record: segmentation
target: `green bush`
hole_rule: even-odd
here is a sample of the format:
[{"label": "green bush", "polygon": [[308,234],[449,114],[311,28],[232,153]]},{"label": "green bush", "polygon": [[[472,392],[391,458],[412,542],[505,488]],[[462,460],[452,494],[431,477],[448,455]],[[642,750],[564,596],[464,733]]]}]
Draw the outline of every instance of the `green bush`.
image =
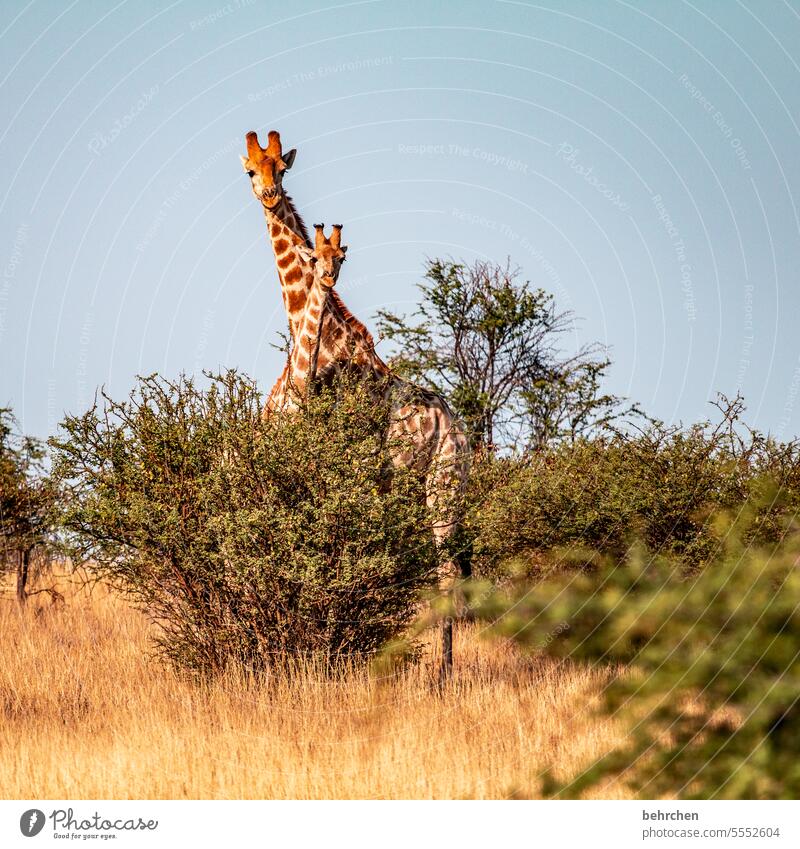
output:
[{"label": "green bush", "polygon": [[635,547],[624,562],[596,556],[593,570],[571,575],[555,573],[532,587],[526,580],[502,592],[478,584],[466,589],[476,614],[493,622],[492,631],[548,655],[620,669],[604,692],[600,711],[624,724],[628,743],[564,783],[546,774],[544,792],[573,797],[613,776],[621,779],[641,798],[672,796],[680,798],[798,798],[800,786],[800,533],[784,523],[783,540],[756,546],[766,513],[782,500],[780,490],[764,479],[760,480],[761,500],[742,507],[735,515],[719,514],[709,524],[716,548],[702,571],[684,578],[682,561],[647,553],[643,547]]},{"label": "green bush", "polygon": [[652,551],[667,553],[681,561],[686,572],[699,568],[714,554],[716,541],[707,519],[720,508],[733,510],[760,495],[765,474],[778,482],[784,490],[781,505],[764,505],[758,526],[749,530],[763,542],[779,539],[785,516],[800,508],[800,447],[797,442],[783,444],[742,427],[740,419],[743,408],[739,399],[729,402],[722,400],[720,422],[705,422],[682,430],[653,423],[641,432],[558,445],[523,457],[488,458],[473,470],[467,525],[474,539],[476,572],[490,576],[510,561],[526,564],[530,575],[539,573],[543,552],[558,548],[585,549],[623,559],[633,539],[641,541]]},{"label": "green bush", "polygon": [[255,670],[291,653],[367,659],[412,619],[422,590],[432,582],[436,564],[419,477],[408,471],[390,473],[382,438],[389,409],[372,401],[366,388],[344,378],[337,389],[322,389],[297,413],[261,419],[261,397],[247,380],[232,372],[214,379],[205,391],[186,378],[171,383],[156,376],[141,379],[128,401],[116,402],[108,398],[84,415],[65,419],[60,437],[51,441],[56,472],[71,492],[63,523],[75,556],[93,562],[99,574],[118,583],[161,626],[157,644],[178,667],[205,672],[219,670],[233,660]]},{"label": "green bush", "polygon": [[564,354],[558,341],[573,328],[573,313],[557,311],[553,295],[531,285],[509,259],[503,264],[482,260],[466,263],[447,258],[435,258],[425,261],[424,281],[418,284],[420,299],[417,309],[405,317],[382,309],[376,314],[379,335],[396,346],[391,366],[402,376],[443,396],[461,418],[474,450],[536,449],[559,442],[612,432],[616,427],[643,417],[637,405],[628,405],[623,398],[602,392],[601,385],[611,364],[600,345],[587,345],[571,355]]},{"label": "green bush", "polygon": [[16,421],[10,409],[0,407],[0,570],[14,569],[16,573],[16,592],[18,601],[24,605],[29,595],[46,592],[55,600],[61,597],[53,587],[30,590],[29,581],[49,568],[59,551],[57,528],[60,495],[57,484],[48,473],[44,446],[38,439],[18,434]]}]

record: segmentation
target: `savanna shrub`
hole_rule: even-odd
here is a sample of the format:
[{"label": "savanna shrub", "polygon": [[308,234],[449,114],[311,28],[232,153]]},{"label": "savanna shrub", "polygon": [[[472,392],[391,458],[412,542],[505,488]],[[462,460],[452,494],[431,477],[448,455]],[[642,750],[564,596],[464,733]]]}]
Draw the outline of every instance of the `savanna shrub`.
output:
[{"label": "savanna shrub", "polygon": [[107,397],[84,415],[65,418],[60,437],[52,440],[55,470],[71,491],[63,523],[74,553],[121,587],[159,624],[158,646],[177,667],[203,672],[217,671],[232,661],[256,670],[297,652],[330,658],[368,658],[412,619],[421,594],[434,578],[436,561],[418,475],[406,470],[390,471],[384,441],[387,405],[373,401],[365,387],[347,379],[310,397],[302,410],[262,419],[260,394],[247,379],[231,372],[213,378],[205,390],[186,377],[173,382],[154,376],[141,379],[128,400],[119,403]]},{"label": "savanna shrub", "polygon": [[52,587],[29,591],[29,580],[47,571],[60,552],[57,528],[61,494],[55,481],[48,473],[44,446],[38,439],[18,434],[16,421],[10,409],[0,407],[0,574],[11,567],[16,570],[16,589],[18,601],[23,605],[30,594],[48,593],[54,601],[60,599],[60,594]]},{"label": "savanna shrub", "polygon": [[[698,569],[713,556],[717,542],[708,518],[720,509],[737,510],[749,502],[761,503],[758,519],[747,530],[759,542],[775,541],[781,537],[784,518],[800,507],[800,444],[781,443],[750,430],[739,436],[742,407],[739,399],[719,405],[723,415],[718,423],[705,422],[686,428],[668,428],[655,422],[639,433],[578,440],[519,457],[488,458],[473,468],[467,526],[474,540],[476,572],[490,576],[510,562],[524,564],[530,575],[538,573],[544,561],[540,554],[557,548],[582,549],[622,559],[635,539],[645,544],[649,550],[671,554],[689,572]],[[773,503],[761,500],[765,475],[781,487],[781,498]]]},{"label": "savanna shrub", "polygon": [[764,511],[781,500],[780,490],[768,478],[760,481],[761,496],[733,513],[717,513],[708,524],[716,545],[703,570],[684,578],[682,561],[634,546],[624,561],[598,556],[593,570],[571,575],[553,573],[533,587],[523,579],[502,591],[477,585],[466,588],[477,616],[492,621],[492,631],[548,655],[621,670],[604,690],[599,707],[601,714],[625,725],[625,742],[581,773],[559,781],[547,774],[543,790],[548,794],[576,796],[614,776],[641,798],[797,798],[800,788],[800,535],[791,518],[785,517],[781,540],[756,545]]}]

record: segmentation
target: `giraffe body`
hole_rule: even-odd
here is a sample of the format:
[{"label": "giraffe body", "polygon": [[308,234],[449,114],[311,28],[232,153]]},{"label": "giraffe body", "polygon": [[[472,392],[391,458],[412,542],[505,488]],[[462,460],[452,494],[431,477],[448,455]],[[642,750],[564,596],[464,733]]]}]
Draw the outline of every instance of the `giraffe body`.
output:
[{"label": "giraffe body", "polygon": [[[331,245],[318,224],[315,247],[312,251],[303,221],[282,189],[282,176],[294,160],[295,150],[283,157],[279,134],[272,131],[267,149],[260,149],[255,132],[247,134],[248,158],[241,157],[256,196],[264,208],[275,257],[292,340],[291,352],[283,370],[268,397],[263,414],[268,415],[296,407],[315,379],[330,379],[343,369],[360,373],[372,389],[391,401],[391,413],[386,442],[401,447],[390,452],[395,466],[413,467],[425,475],[426,497],[435,541],[439,550],[455,532],[461,519],[461,500],[469,469],[469,445],[463,430],[443,398],[394,375],[375,350],[374,340],[366,327],[345,306],[334,287],[341,262],[336,267],[334,276],[322,256]],[[439,679],[448,677],[452,661],[452,620],[445,620],[443,631],[443,660]],[[464,570],[448,557],[439,564],[440,587],[447,590]],[[336,248],[344,257],[339,245],[339,227],[334,227]]]},{"label": "giraffe body", "polygon": [[[344,368],[361,375],[373,393],[378,393],[390,403],[390,422],[386,437],[393,465],[414,469],[425,476],[427,505],[433,521],[432,529],[438,548],[452,535],[458,523],[458,508],[468,470],[469,452],[466,438],[445,401],[440,396],[395,376],[375,351],[372,336],[366,328],[352,316],[333,290],[347,247],[340,247],[341,225],[334,225],[330,241],[325,238],[322,225],[316,225],[315,249],[297,248],[312,268],[314,276],[289,360],[286,378],[286,392],[281,394],[286,409],[296,406],[315,379],[330,381]],[[440,582],[448,585],[458,576],[459,568],[449,559],[440,564]]]}]

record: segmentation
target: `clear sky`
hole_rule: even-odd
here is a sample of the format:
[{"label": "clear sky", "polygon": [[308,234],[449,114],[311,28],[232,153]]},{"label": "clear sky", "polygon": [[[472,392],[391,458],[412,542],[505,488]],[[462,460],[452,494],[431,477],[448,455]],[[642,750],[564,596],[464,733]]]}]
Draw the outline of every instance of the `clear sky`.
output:
[{"label": "clear sky", "polygon": [[273,344],[286,323],[262,214],[239,163],[246,131],[277,129],[298,158],[284,181],[306,222],[342,222],[350,252],[338,287],[350,308],[373,328],[376,308],[412,309],[424,256],[512,258],[531,281],[555,293],[559,306],[581,317],[566,345],[599,341],[609,346],[615,364],[607,386],[669,422],[706,416],[715,391],[745,393],[751,422],[784,438],[800,433],[800,128],[800,2],[574,0],[454,2],[204,0],[200,2],[4,0],[0,22],[0,158],[0,404],[12,404],[26,432],[44,436],[54,431],[64,411],[83,412],[100,383],[118,396],[128,392],[136,374],[239,367],[269,389],[283,362]]}]

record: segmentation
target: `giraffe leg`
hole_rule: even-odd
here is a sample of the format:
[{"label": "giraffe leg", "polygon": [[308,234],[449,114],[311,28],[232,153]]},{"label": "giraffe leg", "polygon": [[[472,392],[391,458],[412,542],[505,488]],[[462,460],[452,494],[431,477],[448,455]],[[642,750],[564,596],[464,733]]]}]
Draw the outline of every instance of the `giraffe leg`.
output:
[{"label": "giraffe leg", "polygon": [[[438,677],[440,690],[452,676],[454,663],[453,652],[453,631],[455,618],[461,614],[459,579],[469,577],[469,555],[465,552],[453,552],[452,539],[458,532],[462,507],[461,503],[469,467],[469,447],[465,435],[453,421],[448,407],[440,400],[438,405],[422,408],[412,405],[396,407],[389,435],[401,444],[411,442],[419,454],[427,454],[426,467],[426,501],[437,551],[438,581],[440,594],[452,604],[442,623],[442,654]],[[391,456],[394,465],[409,465],[415,454],[398,451]]]},{"label": "giraffe leg", "polygon": [[453,667],[453,640],[454,614],[456,615],[459,575],[459,567],[455,560],[449,559],[443,561],[441,555],[445,549],[447,541],[453,533],[456,525],[434,525],[434,537],[437,551],[440,556],[438,566],[438,584],[441,595],[447,598],[453,608],[442,621],[441,627],[442,651],[438,674],[438,684],[440,691],[452,677]]},{"label": "giraffe leg", "polygon": [[442,656],[439,671],[439,689],[443,689],[452,676],[453,664],[453,619],[448,617],[442,623]]},{"label": "giraffe leg", "polygon": [[459,498],[465,477],[457,445],[454,440],[446,440],[435,457],[428,485],[428,509],[434,517],[434,533],[437,549],[448,558],[439,564],[439,585],[441,593],[448,596],[452,609],[442,623],[442,654],[438,677],[440,691],[453,675],[453,633],[455,617],[462,617],[463,599],[460,584],[460,580],[468,576],[458,552],[452,552],[453,537],[458,533],[460,511]]}]

